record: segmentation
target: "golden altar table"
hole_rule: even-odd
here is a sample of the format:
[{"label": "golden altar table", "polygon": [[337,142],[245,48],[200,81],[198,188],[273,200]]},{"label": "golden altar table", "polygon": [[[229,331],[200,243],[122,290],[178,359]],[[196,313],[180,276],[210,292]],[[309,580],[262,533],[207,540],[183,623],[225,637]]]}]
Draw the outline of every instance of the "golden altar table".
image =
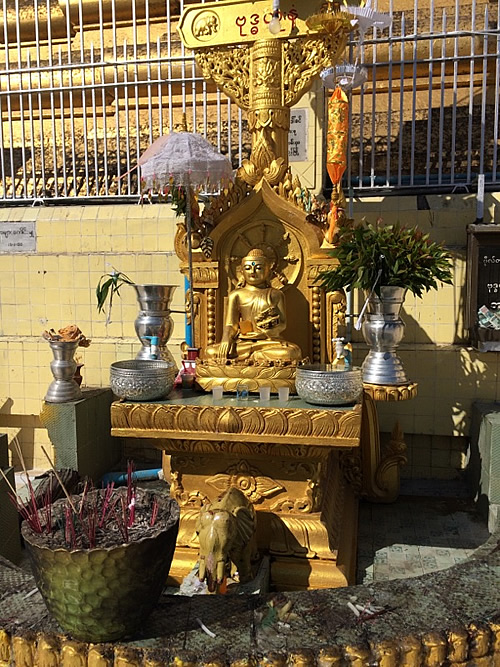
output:
[{"label": "golden altar table", "polygon": [[111,405],[112,435],[128,438],[147,438],[163,451],[164,470],[171,494],[181,505],[181,522],[171,575],[178,582],[190,571],[197,561],[198,543],[195,528],[200,506],[214,500],[231,485],[240,488],[254,505],[257,512],[257,540],[259,549],[271,556],[271,584],[277,590],[296,590],[344,586],[354,582],[356,555],[358,497],[363,495],[373,500],[393,499],[399,485],[399,465],[403,458],[404,443],[396,442],[388,456],[382,459],[378,445],[376,411],[372,398],[365,393],[362,402],[350,407],[312,406],[294,395],[285,403],[273,397],[267,402],[251,396],[247,401],[230,395],[216,401],[210,394],[176,392],[168,399],[152,403],[116,402]]}]

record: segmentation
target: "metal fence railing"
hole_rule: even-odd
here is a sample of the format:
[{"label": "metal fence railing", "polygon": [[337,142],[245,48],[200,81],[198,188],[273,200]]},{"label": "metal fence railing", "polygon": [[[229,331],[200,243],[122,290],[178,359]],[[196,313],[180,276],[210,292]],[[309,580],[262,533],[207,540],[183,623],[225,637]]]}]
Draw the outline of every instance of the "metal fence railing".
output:
[{"label": "metal fence railing", "polygon": [[359,59],[369,70],[367,82],[352,95],[349,161],[346,177],[347,182],[354,190],[387,189],[393,191],[425,189],[476,189],[479,182],[490,188],[500,185],[499,143],[500,57],[500,2],[451,2],[446,6],[433,0],[425,3],[414,0],[413,10],[395,14],[392,26],[382,34],[378,33],[365,40],[360,50]]},{"label": "metal fence railing", "polygon": [[[33,202],[40,199],[137,198],[139,186],[135,166],[140,155],[155,138],[179,125],[185,111],[189,127],[205,135],[238,166],[251,150],[246,121],[238,108],[199,75],[192,53],[185,51],[175,32],[180,8],[167,0],[147,0],[144,4],[125,0],[29,0],[1,0],[3,26],[0,30],[0,200],[9,203]],[[395,193],[405,189],[473,187],[481,177],[489,188],[499,184],[500,2],[450,2],[449,7],[435,6],[433,0],[414,0],[414,9],[400,13],[391,1],[392,27],[367,36],[357,56],[369,72],[367,84],[352,93],[349,162],[346,176],[348,185],[356,191],[379,189]],[[354,43],[350,52],[356,57]]]}]

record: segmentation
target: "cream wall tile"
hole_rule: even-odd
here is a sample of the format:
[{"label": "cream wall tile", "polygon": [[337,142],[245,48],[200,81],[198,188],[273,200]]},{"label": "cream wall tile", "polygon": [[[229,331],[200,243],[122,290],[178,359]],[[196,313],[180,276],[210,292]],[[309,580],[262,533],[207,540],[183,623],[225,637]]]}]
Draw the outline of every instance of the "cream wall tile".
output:
[{"label": "cream wall tile", "polygon": [[2,284],[2,303],[7,304],[13,306],[17,303],[16,295],[16,291],[13,282],[9,281],[7,276],[4,277],[2,273],[2,278],[4,281]]},{"label": "cream wall tile", "polygon": [[97,218],[99,213],[100,207],[96,205],[86,205],[81,208],[81,219],[84,220],[88,219],[93,220]]},{"label": "cream wall tile", "polygon": [[17,268],[14,277],[15,285],[16,289],[23,288],[29,288],[29,274],[27,269],[22,271]]},{"label": "cream wall tile", "polygon": [[[1,285],[3,291],[5,289],[9,291],[11,287],[14,292],[15,282],[15,273],[11,270],[6,271],[1,271],[0,275],[1,281]],[[10,290],[8,293],[10,294]]]},{"label": "cream wall tile", "polygon": [[22,221],[25,211],[22,207],[14,207],[9,210],[9,221],[14,222],[18,221]]},{"label": "cream wall tile", "polygon": [[148,252],[152,251],[156,251],[159,249],[158,236],[150,234],[143,235],[143,247],[144,251]]},{"label": "cream wall tile", "polygon": [[90,219],[82,218],[80,222],[80,234],[82,237],[89,236],[94,237],[97,233],[97,223],[95,219]]},{"label": "cream wall tile", "polygon": [[452,322],[445,324],[436,324],[434,330],[434,334],[433,338],[434,342],[440,344],[453,342],[455,337],[456,325]]},{"label": "cream wall tile", "polygon": [[141,233],[132,235],[129,239],[129,249],[138,252],[144,252],[143,239],[143,233]]},{"label": "cream wall tile", "polygon": [[425,396],[417,395],[413,402],[414,403],[413,407],[415,415],[420,416],[425,415],[427,416],[434,415],[436,408],[436,400],[434,396],[430,396],[426,397]]},{"label": "cream wall tile", "polygon": [[417,466],[421,467],[422,466],[429,466],[430,468],[431,462],[431,453],[430,449],[418,448],[413,449],[412,462],[412,467]]},{"label": "cream wall tile", "polygon": [[143,230],[144,223],[142,219],[143,218],[133,217],[126,220],[126,231],[124,228],[123,230],[126,234],[128,241],[128,245],[130,245],[130,238],[135,235],[142,234]]},{"label": "cream wall tile", "polygon": [[[139,206],[135,208],[135,210],[139,209],[140,213],[138,217],[144,220],[155,220],[160,216],[164,216],[164,205],[148,205],[144,204]],[[137,216],[137,212],[135,215]]]},{"label": "cream wall tile", "polygon": [[25,398],[25,413],[28,415],[39,415],[42,407],[43,402],[43,398],[36,398],[30,397],[32,398]]}]

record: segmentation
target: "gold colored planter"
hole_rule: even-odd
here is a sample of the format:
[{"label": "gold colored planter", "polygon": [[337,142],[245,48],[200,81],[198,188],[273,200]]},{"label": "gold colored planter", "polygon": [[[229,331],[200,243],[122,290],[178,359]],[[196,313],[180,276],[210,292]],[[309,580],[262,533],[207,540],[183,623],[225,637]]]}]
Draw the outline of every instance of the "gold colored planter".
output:
[{"label": "gold colored planter", "polygon": [[[179,508],[176,502],[164,495],[157,494],[156,498],[159,504],[158,531],[156,535],[135,541],[106,548],[78,549],[51,549],[37,543],[37,537],[25,522],[22,527],[22,534],[28,550],[36,583],[50,612],[63,629],[79,641],[104,642],[117,640],[134,632],[154,608],[167,578],[174,552],[179,522]],[[67,501],[56,501],[56,505]]]}]

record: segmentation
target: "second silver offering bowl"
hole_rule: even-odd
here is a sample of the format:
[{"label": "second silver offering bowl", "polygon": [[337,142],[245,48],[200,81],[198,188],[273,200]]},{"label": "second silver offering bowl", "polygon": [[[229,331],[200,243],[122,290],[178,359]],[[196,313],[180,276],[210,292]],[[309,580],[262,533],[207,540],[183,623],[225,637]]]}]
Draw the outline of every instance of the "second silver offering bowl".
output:
[{"label": "second silver offering bowl", "polygon": [[298,395],[305,401],[312,404],[340,406],[356,403],[360,399],[363,389],[363,384],[361,368],[355,367],[349,370],[339,369],[330,364],[309,364],[297,367],[295,384]]}]

